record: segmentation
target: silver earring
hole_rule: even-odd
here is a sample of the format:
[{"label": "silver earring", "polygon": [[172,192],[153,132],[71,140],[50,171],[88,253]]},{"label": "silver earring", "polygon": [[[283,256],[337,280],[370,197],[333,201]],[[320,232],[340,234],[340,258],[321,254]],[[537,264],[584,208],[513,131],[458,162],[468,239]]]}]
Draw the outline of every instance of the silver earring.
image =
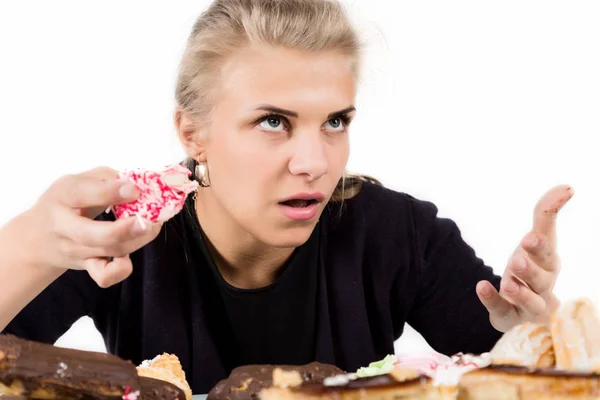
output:
[{"label": "silver earring", "polygon": [[210,185],[210,181],[208,176],[208,172],[206,164],[207,163],[201,162],[195,167],[195,173],[199,181],[199,183],[201,187],[209,187]]}]

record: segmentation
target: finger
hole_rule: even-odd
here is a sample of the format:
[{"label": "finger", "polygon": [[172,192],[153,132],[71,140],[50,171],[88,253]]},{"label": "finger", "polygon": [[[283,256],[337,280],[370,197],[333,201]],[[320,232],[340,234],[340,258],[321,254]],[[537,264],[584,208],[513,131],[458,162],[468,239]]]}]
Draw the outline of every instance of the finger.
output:
[{"label": "finger", "polygon": [[549,241],[547,238],[540,234],[532,232],[525,236],[525,237],[521,242],[521,246],[531,260],[534,263],[545,270],[553,272],[558,270],[560,267],[559,259],[554,247],[550,246]]},{"label": "finger", "polygon": [[574,193],[573,189],[568,184],[555,187],[549,191],[540,199],[535,208],[534,213],[533,231],[545,235],[550,241],[550,245],[553,246],[556,228],[556,219],[559,211],[572,197]]},{"label": "finger", "polygon": [[545,292],[551,290],[554,283],[554,275],[538,266],[526,256],[517,254],[510,261],[507,267],[507,275],[514,275],[534,292],[540,294]]},{"label": "finger", "polygon": [[509,319],[516,315],[516,311],[514,306],[501,297],[494,286],[489,281],[480,281],[476,287],[477,294],[480,300],[490,314],[490,316],[499,319]]},{"label": "finger", "polygon": [[119,257],[115,258],[111,261],[101,258],[95,258],[87,259],[84,263],[84,267],[92,279],[102,288],[107,288],[124,280],[132,273],[133,267],[130,259],[127,257]]},{"label": "finger", "polygon": [[112,246],[122,241],[127,240],[143,233],[142,228],[134,217],[118,219],[114,221],[93,220],[71,212],[67,209],[60,209],[53,215],[52,222],[54,226],[54,230],[60,234],[78,244],[91,247],[105,247]]},{"label": "finger", "polygon": [[103,180],[107,180],[114,179],[118,178],[119,172],[111,168],[105,167],[98,167],[93,169],[85,171],[77,175],[95,178]]},{"label": "finger", "polygon": [[541,296],[535,293],[528,287],[511,276],[506,276],[502,278],[500,295],[519,310],[528,314],[535,316],[540,316],[546,311],[545,303]]},{"label": "finger", "polygon": [[108,207],[117,204],[121,204],[133,201],[139,196],[138,190],[131,182],[114,179],[106,179],[85,175],[75,175],[63,178],[55,189],[56,196],[63,204],[71,208],[93,208],[102,211]]},{"label": "finger", "polygon": [[120,257],[129,255],[143,247],[155,239],[160,232],[162,226],[161,224],[153,223],[139,236],[127,241],[122,242],[110,247],[98,247],[89,249],[95,256],[108,257]]},{"label": "finger", "polygon": [[66,214],[62,219],[62,225],[56,228],[61,234],[82,246],[90,249],[90,256],[97,257],[102,256],[120,256],[129,254],[153,240],[159,234],[163,224],[146,221],[141,221],[134,217],[125,218],[114,221],[103,221],[91,220],[87,218],[76,215],[65,213]]}]

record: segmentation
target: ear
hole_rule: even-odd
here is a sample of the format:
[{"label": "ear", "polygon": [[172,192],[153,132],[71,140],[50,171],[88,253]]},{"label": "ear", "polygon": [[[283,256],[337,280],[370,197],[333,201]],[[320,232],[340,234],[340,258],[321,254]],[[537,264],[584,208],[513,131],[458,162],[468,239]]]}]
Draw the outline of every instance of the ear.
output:
[{"label": "ear", "polygon": [[181,143],[188,156],[200,162],[205,161],[205,150],[206,134],[198,122],[191,114],[179,106],[178,106],[174,113],[174,120],[178,135]]}]

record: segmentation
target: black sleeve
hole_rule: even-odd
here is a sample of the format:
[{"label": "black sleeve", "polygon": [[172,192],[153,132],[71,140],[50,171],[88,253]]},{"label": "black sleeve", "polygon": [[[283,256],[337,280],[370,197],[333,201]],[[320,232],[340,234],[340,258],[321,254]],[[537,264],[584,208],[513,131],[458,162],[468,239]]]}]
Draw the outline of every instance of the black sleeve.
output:
[{"label": "black sleeve", "polygon": [[[53,344],[61,336],[79,319],[84,316],[95,317],[94,313],[105,303],[106,297],[115,290],[102,289],[91,279],[87,271],[73,270],[68,270],[45,289],[24,308],[7,326],[1,333],[10,333],[25,339]],[[95,220],[106,221],[114,221],[114,214],[101,213]]]},{"label": "black sleeve", "polygon": [[86,271],[68,270],[45,289],[24,308],[7,326],[1,333],[10,333],[25,339],[53,344],[63,334],[81,317],[91,315],[97,307],[100,300],[100,289],[95,282],[91,279]]},{"label": "black sleeve", "polygon": [[500,337],[501,333],[493,328],[489,320],[489,314],[476,294],[476,284],[482,280],[487,280],[498,289],[501,278],[495,275],[490,267],[486,266],[482,260],[477,257],[474,251],[462,238],[460,230],[453,221],[437,216],[437,208],[431,203],[411,199],[416,239],[416,246],[419,258],[419,288],[407,322],[418,331],[435,350],[449,356],[458,352],[480,353],[489,351]]}]

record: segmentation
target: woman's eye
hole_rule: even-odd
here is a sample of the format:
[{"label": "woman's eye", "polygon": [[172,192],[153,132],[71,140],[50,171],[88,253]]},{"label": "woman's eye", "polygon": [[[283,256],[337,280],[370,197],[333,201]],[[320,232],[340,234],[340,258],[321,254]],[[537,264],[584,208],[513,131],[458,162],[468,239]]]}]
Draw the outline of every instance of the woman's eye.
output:
[{"label": "woman's eye", "polygon": [[343,131],[345,128],[345,124],[342,118],[338,117],[329,120],[327,123],[329,126],[330,130],[337,131]]},{"label": "woman's eye", "polygon": [[260,123],[260,127],[266,130],[273,131],[278,131],[284,129],[285,129],[284,123],[280,117],[272,116],[266,118]]}]

